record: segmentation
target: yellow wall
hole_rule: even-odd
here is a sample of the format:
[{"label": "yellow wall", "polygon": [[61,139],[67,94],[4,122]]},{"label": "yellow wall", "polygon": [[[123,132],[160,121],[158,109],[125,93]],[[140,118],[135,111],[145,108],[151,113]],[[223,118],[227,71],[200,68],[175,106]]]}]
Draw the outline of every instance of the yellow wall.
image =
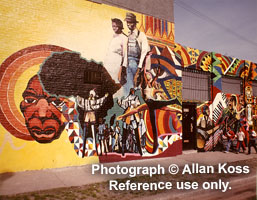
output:
[{"label": "yellow wall", "polygon": [[[40,44],[49,44],[64,47],[74,51],[80,52],[82,57],[89,59],[93,59],[99,62],[104,58],[107,47],[113,32],[111,26],[111,18],[119,18],[123,20],[127,11],[105,5],[101,5],[82,0],[57,0],[53,1],[41,0],[11,1],[1,0],[0,13],[0,63],[14,53],[24,48]],[[98,158],[94,156],[86,158],[79,158],[75,152],[72,145],[65,130],[59,139],[49,144],[40,144],[36,142],[19,139],[13,136],[9,133],[0,125],[0,173],[28,170],[36,170],[46,168],[54,168],[68,166],[79,165],[98,162]],[[34,66],[22,74],[16,84],[15,89],[15,103],[18,110],[22,98],[22,94],[30,78],[37,73],[39,66]],[[125,33],[127,31],[125,26]]]},{"label": "yellow wall", "polygon": [[[81,53],[81,56],[89,59],[93,58],[97,61],[101,61],[105,54],[108,44],[113,33],[111,26],[111,18],[119,18],[123,20],[126,14],[126,11],[121,9],[101,4],[97,4],[82,0],[59,0],[53,1],[39,0],[15,1],[11,3],[5,0],[1,0],[0,14],[1,18],[0,25],[1,26],[0,33],[0,61],[2,61],[15,52],[26,47],[41,44],[47,44],[58,45]],[[127,32],[127,27],[124,27],[124,32]],[[139,14],[137,19],[140,19]]]}]

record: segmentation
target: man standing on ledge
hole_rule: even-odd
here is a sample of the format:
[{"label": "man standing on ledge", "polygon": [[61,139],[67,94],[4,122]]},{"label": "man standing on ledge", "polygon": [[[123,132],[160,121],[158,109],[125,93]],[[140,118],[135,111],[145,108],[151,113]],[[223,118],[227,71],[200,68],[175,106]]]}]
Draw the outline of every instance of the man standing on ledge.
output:
[{"label": "man standing on ledge", "polygon": [[93,142],[93,146],[98,154],[96,139],[96,134],[95,136],[96,130],[95,131],[96,118],[95,111],[101,108],[102,104],[103,105],[107,98],[109,94],[107,92],[104,97],[100,98],[97,98],[96,92],[95,89],[91,89],[89,93],[89,97],[88,99],[78,96],[76,98],[78,106],[82,108],[84,111],[84,124],[83,147],[83,152],[82,157],[84,157],[85,151],[86,139],[87,139],[90,127],[91,125],[92,136]]},{"label": "man standing on ledge", "polygon": [[125,21],[127,22],[127,26],[129,30],[128,39],[127,55],[128,59],[127,68],[127,82],[124,87],[125,89],[124,94],[125,92],[125,96],[129,94],[130,88],[136,87],[137,77],[139,77],[139,74],[142,69],[143,62],[145,57],[147,53],[150,49],[147,39],[146,35],[142,32],[139,31],[136,26],[138,22],[136,19],[136,16],[132,13],[127,13],[126,16]]}]

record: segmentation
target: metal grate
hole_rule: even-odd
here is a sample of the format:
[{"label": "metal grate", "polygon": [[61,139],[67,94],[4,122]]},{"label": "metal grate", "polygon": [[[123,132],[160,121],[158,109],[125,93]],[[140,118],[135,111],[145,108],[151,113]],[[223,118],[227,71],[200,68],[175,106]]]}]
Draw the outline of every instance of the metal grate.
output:
[{"label": "metal grate", "polygon": [[241,87],[242,81],[243,80],[238,78],[232,77],[224,77],[223,75],[222,80],[222,92],[226,94],[236,94],[240,95],[242,90]]},{"label": "metal grate", "polygon": [[183,84],[182,91],[182,99],[188,101],[188,100],[193,101],[206,101],[210,100],[210,74],[208,73],[199,73],[199,71],[191,70],[193,71],[183,70],[182,73],[182,86]]}]

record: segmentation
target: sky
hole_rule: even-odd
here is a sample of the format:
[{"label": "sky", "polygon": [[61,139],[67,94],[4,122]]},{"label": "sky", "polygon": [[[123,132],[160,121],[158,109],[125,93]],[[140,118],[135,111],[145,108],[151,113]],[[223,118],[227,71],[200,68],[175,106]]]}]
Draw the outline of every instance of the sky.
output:
[{"label": "sky", "polygon": [[257,63],[257,0],[174,0],[174,11],[175,33],[175,42],[182,45],[202,50],[214,52],[244,60],[248,60]]}]

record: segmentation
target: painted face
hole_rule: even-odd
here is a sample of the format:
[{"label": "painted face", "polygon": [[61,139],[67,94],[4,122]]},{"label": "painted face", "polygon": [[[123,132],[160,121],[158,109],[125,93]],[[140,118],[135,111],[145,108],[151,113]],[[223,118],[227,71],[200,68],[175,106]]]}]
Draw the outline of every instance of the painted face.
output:
[{"label": "painted face", "polygon": [[136,27],[136,23],[132,22],[127,22],[127,26],[129,30],[133,31]]},{"label": "painted face", "polygon": [[40,82],[37,75],[32,77],[29,82],[26,89],[23,93],[24,100],[21,102],[20,107],[25,119],[25,122],[28,130],[31,135],[37,142],[42,143],[47,143],[51,142],[55,139],[59,138],[64,128],[64,124],[61,120],[61,116],[62,114],[58,108],[63,104],[62,100],[52,96],[45,92],[44,91]]},{"label": "painted face", "polygon": [[150,72],[146,72],[146,75],[147,81],[152,81],[152,74]]},{"label": "painted face", "polygon": [[233,96],[231,96],[229,100],[228,106],[230,110],[234,110],[236,106],[236,98]]},{"label": "painted face", "polygon": [[120,29],[115,22],[112,22],[112,28],[114,32],[118,34],[119,33],[121,32]]},{"label": "painted face", "polygon": [[131,88],[130,90],[130,94],[133,95],[135,94],[135,92],[134,88]]}]

